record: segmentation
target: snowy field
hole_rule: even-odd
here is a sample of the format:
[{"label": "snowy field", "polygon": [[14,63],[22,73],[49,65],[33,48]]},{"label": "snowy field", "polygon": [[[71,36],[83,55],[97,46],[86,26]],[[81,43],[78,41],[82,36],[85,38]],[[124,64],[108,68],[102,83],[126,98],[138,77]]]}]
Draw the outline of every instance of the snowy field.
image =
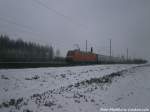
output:
[{"label": "snowy field", "polygon": [[19,69],[0,69],[0,112],[100,112],[101,107],[102,108],[146,108],[150,109],[150,66],[138,65],[96,65],[92,66],[84,66],[68,67],[46,68]]}]

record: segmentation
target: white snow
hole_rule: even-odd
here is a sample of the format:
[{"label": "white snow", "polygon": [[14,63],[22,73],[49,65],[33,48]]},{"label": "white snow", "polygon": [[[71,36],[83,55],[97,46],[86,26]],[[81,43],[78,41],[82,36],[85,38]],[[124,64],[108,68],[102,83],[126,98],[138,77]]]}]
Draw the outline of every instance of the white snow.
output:
[{"label": "white snow", "polygon": [[[19,69],[1,69],[0,72],[0,112],[8,112],[12,110],[20,112],[21,111],[28,112],[26,111],[41,112],[47,112],[51,111],[56,112],[100,112],[100,108],[108,108],[112,107],[117,108],[119,107],[124,108],[150,108],[150,100],[147,98],[150,98],[150,74],[149,76],[150,70],[149,66],[138,67],[138,65],[115,65],[105,65],[83,66],[68,67],[46,68],[41,68]],[[118,77],[114,77],[110,83],[96,83],[86,84],[88,83],[81,84],[81,82],[86,82],[86,80],[97,79],[101,78],[108,75],[123,70],[129,70],[122,74],[124,75]],[[15,105],[10,103],[11,99],[15,99],[16,102],[19,98],[23,98],[22,102]],[[77,82],[81,85],[76,86]],[[3,104],[9,104],[9,106]]]}]

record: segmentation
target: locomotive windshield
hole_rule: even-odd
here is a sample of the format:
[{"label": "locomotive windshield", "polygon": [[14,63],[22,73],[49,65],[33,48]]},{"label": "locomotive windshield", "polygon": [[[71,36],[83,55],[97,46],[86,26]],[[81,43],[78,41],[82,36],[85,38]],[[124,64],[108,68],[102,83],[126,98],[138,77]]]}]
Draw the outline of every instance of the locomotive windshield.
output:
[{"label": "locomotive windshield", "polygon": [[69,51],[67,55],[67,56],[71,56],[75,54],[74,53],[73,51]]}]

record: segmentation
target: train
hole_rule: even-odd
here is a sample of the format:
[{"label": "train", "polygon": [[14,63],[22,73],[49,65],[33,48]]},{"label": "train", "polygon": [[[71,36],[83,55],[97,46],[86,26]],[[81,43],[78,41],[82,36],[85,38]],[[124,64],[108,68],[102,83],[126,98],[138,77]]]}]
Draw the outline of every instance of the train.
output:
[{"label": "train", "polygon": [[90,52],[89,52],[77,50],[72,50],[68,51],[66,58],[66,60],[68,63],[77,64],[105,64],[118,63],[122,63],[123,61],[124,60],[118,57],[109,56],[93,53],[93,52],[92,48]]}]

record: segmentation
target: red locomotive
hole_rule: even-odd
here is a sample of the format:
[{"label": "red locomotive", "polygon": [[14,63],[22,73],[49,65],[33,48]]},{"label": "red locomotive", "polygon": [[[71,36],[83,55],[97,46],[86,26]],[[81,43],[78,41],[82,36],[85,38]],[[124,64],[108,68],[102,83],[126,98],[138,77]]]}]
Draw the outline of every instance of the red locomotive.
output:
[{"label": "red locomotive", "polygon": [[73,51],[68,51],[67,56],[66,58],[67,62],[74,63],[96,63],[97,61],[97,55],[93,53],[92,54],[92,50],[91,52],[86,52],[78,50],[71,50]]},{"label": "red locomotive", "polygon": [[91,47],[91,52],[80,51],[78,48],[78,50],[74,50],[68,51],[66,58],[66,60],[68,63],[77,64],[101,64],[116,63],[122,63],[124,60],[118,57],[116,57],[104,55],[97,54],[93,53],[93,49]]},{"label": "red locomotive", "polygon": [[[72,50],[68,51],[66,58],[66,61],[71,64],[80,64],[78,65],[83,64],[112,64],[116,63],[114,64],[118,63],[116,64],[122,63],[120,64],[125,63],[138,63],[133,60],[125,60],[124,58],[116,57],[105,55],[104,55],[93,53],[93,49],[91,46],[91,52],[80,51],[80,49],[74,50]],[[140,62],[143,63],[145,62]]]}]

